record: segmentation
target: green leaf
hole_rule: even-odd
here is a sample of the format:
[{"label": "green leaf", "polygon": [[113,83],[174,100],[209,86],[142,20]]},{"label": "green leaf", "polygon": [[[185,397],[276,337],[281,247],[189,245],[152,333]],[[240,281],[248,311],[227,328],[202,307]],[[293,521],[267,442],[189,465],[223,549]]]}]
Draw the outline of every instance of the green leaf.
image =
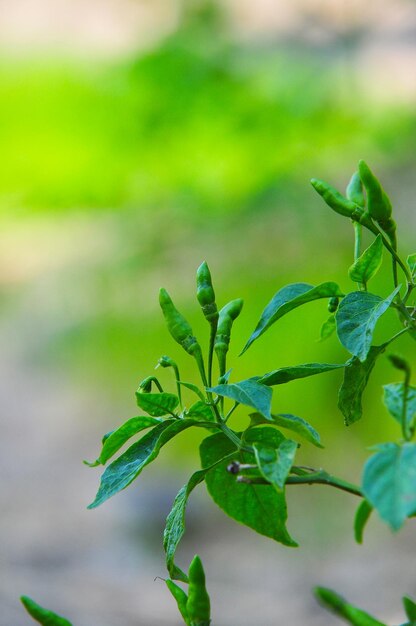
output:
[{"label": "green leaf", "polygon": [[329,316],[329,317],[323,324],[320,331],[320,337],[319,341],[322,342],[329,338],[335,331],[336,329],[336,325],[335,316],[334,314]]},{"label": "green leaf", "polygon": [[256,461],[260,471],[261,475],[279,491],[283,491],[287,477],[293,464],[296,453],[298,447],[297,443],[288,439],[284,439],[277,448],[257,442],[253,445]]},{"label": "green leaf", "polygon": [[310,363],[293,366],[280,368],[264,375],[256,382],[269,386],[284,384],[293,380],[312,376],[345,367],[345,364]]},{"label": "green leaf", "polygon": [[[384,392],[384,403],[393,418],[402,424],[403,409],[403,405],[405,393],[405,387],[404,383],[391,383],[383,386]],[[407,387],[406,402],[406,425],[408,428],[412,426],[416,418],[416,388],[410,385]]]},{"label": "green leaf", "polygon": [[[222,461],[213,469],[207,472],[205,479],[208,491],[216,504],[228,515],[237,521],[253,529],[257,532],[288,546],[297,546],[296,542],[291,538],[286,529],[287,511],[284,494],[280,493],[266,485],[245,484],[236,482],[235,476],[227,472],[228,461]],[[255,463],[254,455],[238,451],[224,434],[220,433],[207,438],[201,443],[200,450],[201,459],[203,467],[209,467],[234,451],[234,457],[244,463]],[[250,437],[249,432],[255,429],[250,429],[246,434]]]},{"label": "green leaf", "polygon": [[412,622],[416,621],[416,604],[410,597],[406,596],[404,597],[403,598],[403,603],[406,614],[406,615],[411,622]]},{"label": "green leaf", "polygon": [[22,596],[20,599],[30,616],[34,618],[36,621],[44,626],[72,626],[72,624],[66,619],[42,607],[30,598],[26,596]]},{"label": "green leaf", "polygon": [[210,406],[204,401],[201,400],[194,403],[186,412],[186,416],[191,418],[203,420],[208,421],[214,421],[214,417]]},{"label": "green leaf", "polygon": [[[289,430],[301,436],[308,441],[319,448],[324,448],[320,441],[320,434],[305,420],[297,416],[290,414],[272,414],[272,423],[278,426]],[[260,413],[250,413],[251,424],[255,425],[267,423],[270,424],[270,420],[266,420]]]},{"label": "green leaf", "polygon": [[193,489],[204,480],[206,473],[212,469],[221,462],[228,462],[232,460],[232,456],[229,455],[217,461],[212,465],[196,472],[192,475],[187,484],[182,487],[175,498],[172,508],[167,518],[164,533],[164,548],[166,556],[166,565],[171,578],[187,582],[188,578],[184,572],[175,564],[174,559],[177,547],[185,531],[185,512],[189,496]]},{"label": "green leaf", "polygon": [[161,420],[146,416],[138,416],[128,420],[121,426],[117,430],[113,431],[103,438],[103,446],[100,455],[94,463],[85,463],[92,467],[102,464],[103,466],[131,437],[145,429],[158,424]]},{"label": "green leaf", "polygon": [[412,278],[416,276],[416,253],[412,253],[414,254],[410,254],[407,258],[407,264],[410,270],[412,277]]},{"label": "green leaf", "polygon": [[218,385],[207,390],[213,392],[222,397],[226,397],[242,404],[253,408],[261,413],[270,420],[271,418],[271,410],[272,390],[268,387],[258,382],[256,378],[252,378],[236,383],[232,383],[224,385]]},{"label": "green leaf", "polygon": [[168,415],[174,415],[174,411],[179,403],[179,398],[174,394],[165,392],[159,393],[147,393],[140,390],[140,388],[135,392],[137,405],[150,415],[154,417],[158,417]]},{"label": "green leaf", "polygon": [[126,488],[130,483],[136,479],[146,465],[147,465],[157,457],[162,446],[185,429],[198,424],[198,420],[184,419],[181,420],[175,419],[164,421],[154,428],[108,466],[102,475],[100,486],[95,499],[88,507],[90,509],[95,508],[120,491]]},{"label": "green leaf", "polygon": [[334,612],[338,616],[343,618],[354,626],[385,626],[387,625],[377,620],[365,612],[349,603],[341,596],[332,590],[322,587],[317,587],[314,591],[317,598],[322,605]]},{"label": "green leaf", "polygon": [[367,284],[372,277],[377,273],[381,266],[383,249],[383,243],[381,234],[379,234],[368,248],[360,256],[349,269],[349,277],[354,281],[360,283]]},{"label": "green leaf", "polygon": [[364,499],[360,504],[357,509],[354,522],[354,533],[355,539],[357,543],[362,544],[363,540],[363,535],[364,529],[371,514],[374,508]]},{"label": "green leaf", "polygon": [[205,401],[205,398],[203,393],[195,384],[187,382],[182,381],[178,381],[179,384],[184,387],[192,391],[198,396],[201,401]]},{"label": "green leaf", "polygon": [[348,294],[341,302],[336,314],[337,332],[339,339],[343,346],[362,361],[365,361],[371,346],[374,330],[379,319],[389,307],[400,288],[400,285],[385,299],[368,292],[358,291]]},{"label": "green leaf", "polygon": [[372,346],[369,351],[366,359],[362,362],[356,357],[352,357],[347,363],[344,372],[344,378],[338,394],[338,406],[344,417],[345,424],[349,425],[359,420],[362,416],[362,396],[377,358],[385,350],[385,346]]},{"label": "green leaf", "polygon": [[365,465],[363,479],[363,492],[367,500],[378,512],[381,518],[390,525],[393,530],[397,530],[402,526],[405,519],[416,511],[416,444],[407,442],[402,445],[390,443],[383,446],[381,450],[369,459]]},{"label": "green leaf", "polygon": [[167,579],[165,582],[169,590],[176,601],[179,611],[186,625],[190,626],[189,618],[186,606],[188,597],[183,589],[173,582],[173,580]]},{"label": "green leaf", "polygon": [[296,283],[290,284],[284,287],[277,292],[264,310],[256,327],[246,344],[241,353],[242,354],[248,349],[253,342],[257,339],[275,322],[287,313],[291,311],[299,306],[317,299],[343,295],[338,285],[333,282],[325,282],[315,287],[306,283]]}]

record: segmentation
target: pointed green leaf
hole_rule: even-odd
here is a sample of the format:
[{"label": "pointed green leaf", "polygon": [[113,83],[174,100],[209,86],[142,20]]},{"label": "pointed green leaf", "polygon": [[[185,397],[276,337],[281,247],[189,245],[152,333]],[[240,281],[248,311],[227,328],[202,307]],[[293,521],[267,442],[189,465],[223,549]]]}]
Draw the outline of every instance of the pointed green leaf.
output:
[{"label": "pointed green leaf", "polygon": [[297,443],[288,439],[284,439],[277,448],[263,443],[254,442],[253,447],[257,464],[262,475],[267,481],[276,487],[279,491],[283,491],[287,477],[293,464],[296,453],[298,447]]},{"label": "pointed green leaf", "polygon": [[406,518],[416,512],[416,444],[407,442],[402,445],[394,444],[385,444],[381,450],[369,459],[365,465],[362,486],[364,495],[369,502],[378,512],[381,518],[390,525],[393,530],[399,530]]},{"label": "pointed green leaf", "polygon": [[175,498],[172,508],[167,518],[164,533],[164,548],[166,556],[166,564],[169,574],[173,579],[180,580],[187,582],[188,578],[180,568],[176,566],[174,559],[177,547],[185,531],[185,512],[189,496],[193,489],[204,480],[206,473],[212,469],[221,462],[230,462],[233,457],[229,455],[217,461],[211,466],[198,471],[193,474],[187,484],[182,487]]},{"label": "pointed green leaf", "polygon": [[145,412],[154,417],[158,417],[168,415],[174,415],[174,411],[179,403],[179,398],[174,394],[165,392],[159,393],[147,393],[140,390],[140,387],[136,392],[136,401],[139,407],[145,411]]},{"label": "pointed green leaf", "polygon": [[169,590],[176,601],[178,609],[186,625],[190,626],[189,616],[186,607],[188,597],[183,589],[173,582],[173,580],[167,579],[165,582]]},{"label": "pointed green leaf", "polygon": [[[404,393],[405,386],[404,383],[391,383],[383,386],[384,392],[384,403],[391,415],[401,424],[402,424]],[[412,426],[416,419],[416,387],[410,386],[407,387],[406,410],[406,426],[408,427]]]},{"label": "pointed green leaf", "polygon": [[138,477],[144,467],[154,460],[158,455],[161,447],[178,434],[191,426],[198,425],[198,421],[189,419],[174,419],[164,421],[154,428],[108,466],[102,475],[100,486],[95,499],[88,507],[90,509],[95,508],[120,491],[124,489],[133,481]]},{"label": "pointed green leaf", "polygon": [[284,384],[293,380],[308,377],[337,369],[344,368],[346,364],[309,363],[293,366],[280,368],[264,375],[256,382],[269,386]]},{"label": "pointed green leaf", "polygon": [[379,234],[368,248],[360,256],[349,269],[349,276],[353,281],[365,284],[367,284],[371,278],[375,276],[381,266],[382,261],[383,245],[382,236]]},{"label": "pointed green leaf", "polygon": [[336,326],[335,315],[333,314],[329,316],[329,317],[323,324],[320,331],[320,337],[319,341],[322,342],[329,338],[335,331],[336,330]]},{"label": "pointed green leaf", "polygon": [[[299,435],[314,445],[320,448],[324,448],[320,440],[320,434],[304,419],[291,414],[272,414],[272,423],[278,426],[289,430]],[[270,420],[266,419],[259,413],[250,413],[251,425],[257,425],[266,423],[271,424]]]},{"label": "pointed green leaf", "polygon": [[345,424],[349,425],[359,420],[362,416],[362,397],[377,358],[385,350],[385,346],[372,346],[369,351],[366,359],[362,362],[356,357],[352,357],[347,363],[344,372],[344,378],[338,394],[338,406],[344,417]]},{"label": "pointed green leaf", "polygon": [[192,391],[198,396],[201,401],[205,401],[205,398],[203,393],[195,384],[187,382],[181,381],[179,381],[179,384],[184,387]]},{"label": "pointed green leaf", "polygon": [[364,499],[360,504],[357,509],[354,522],[354,531],[355,539],[357,543],[362,544],[363,540],[363,535],[364,529],[371,514],[374,508]]},{"label": "pointed green leaf", "polygon": [[30,598],[26,596],[22,596],[20,599],[25,608],[31,617],[39,623],[44,626],[72,626],[72,624],[66,619],[42,607]]},{"label": "pointed green leaf", "polygon": [[271,418],[271,410],[272,390],[268,387],[258,382],[256,378],[252,378],[235,383],[223,385],[218,385],[207,390],[215,393],[220,396],[228,398],[245,405],[253,408],[261,413],[270,420]]},{"label": "pointed green leaf", "polygon": [[138,416],[130,419],[117,429],[107,434],[103,439],[103,446],[100,455],[94,463],[85,463],[92,467],[102,464],[103,465],[133,436],[145,429],[158,424],[161,420],[146,416]]},{"label": "pointed green leaf", "polygon": [[406,615],[411,622],[416,622],[416,604],[410,597],[406,596],[404,597],[403,598],[403,603],[406,614]]},{"label": "pointed green leaf", "polygon": [[287,313],[291,311],[299,306],[317,299],[343,295],[338,285],[333,282],[325,282],[315,287],[306,283],[296,283],[285,286],[276,293],[264,310],[256,327],[246,344],[241,353],[242,355],[255,340],[261,336],[271,325]]},{"label": "pointed green leaf", "polygon": [[[205,479],[208,491],[216,504],[230,517],[262,534],[288,546],[297,546],[296,542],[291,538],[286,529],[287,510],[284,494],[278,492],[266,485],[261,485],[238,483],[235,476],[227,472],[227,461],[220,462],[218,466],[207,472]],[[254,455],[240,452],[235,447],[224,434],[220,433],[207,438],[201,443],[200,452],[203,466],[208,467],[234,451],[234,457],[244,463],[255,463]],[[250,429],[246,434],[250,438],[249,432],[255,429]]]},{"label": "pointed green leaf", "polygon": [[349,603],[341,596],[332,590],[322,587],[318,587],[313,591],[321,604],[332,611],[337,615],[341,617],[354,626],[385,626],[387,625],[377,620],[364,611],[361,610]]},{"label": "pointed green leaf", "polygon": [[186,416],[191,418],[198,419],[206,421],[214,421],[214,418],[211,407],[204,401],[201,400],[194,403],[186,412]]},{"label": "pointed green leaf", "polygon": [[410,270],[412,277],[415,277],[416,275],[416,253],[412,253],[414,254],[410,254],[407,258],[407,264]]},{"label": "pointed green leaf", "polygon": [[362,291],[353,292],[347,295],[341,302],[336,314],[337,332],[339,339],[343,346],[362,361],[365,361],[371,346],[374,330],[379,318],[386,312],[400,288],[399,285],[385,300],[371,293]]}]

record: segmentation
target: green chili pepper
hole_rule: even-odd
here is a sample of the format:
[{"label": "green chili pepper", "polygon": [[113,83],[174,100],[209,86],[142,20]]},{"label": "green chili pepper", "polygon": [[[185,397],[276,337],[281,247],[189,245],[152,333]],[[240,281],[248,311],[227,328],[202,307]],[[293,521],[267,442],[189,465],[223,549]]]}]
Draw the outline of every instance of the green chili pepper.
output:
[{"label": "green chili pepper", "polygon": [[365,199],[363,191],[363,185],[360,176],[358,172],[354,172],[346,189],[346,195],[347,199],[353,202],[363,209],[365,208]]},{"label": "green chili pepper", "polygon": [[392,206],[390,200],[381,185],[379,181],[365,162],[362,159],[359,163],[359,174],[367,194],[367,200],[368,212],[372,219],[374,219],[386,233],[392,243],[396,241],[396,224],[392,217]]},{"label": "green chili pepper", "polygon": [[188,598],[184,590],[171,580],[171,579],[167,579],[165,582],[169,590],[176,601],[180,613],[186,625],[190,626],[190,623],[188,613],[186,606],[187,604]]},{"label": "green chili pepper", "polygon": [[224,376],[226,369],[226,357],[229,347],[231,331],[234,320],[237,318],[241,311],[243,306],[243,299],[235,299],[224,306],[220,311],[214,347],[219,362],[220,370],[220,376]]},{"label": "green chili pepper", "polygon": [[195,358],[205,386],[207,384],[201,348],[193,333],[191,326],[183,316],[176,308],[167,291],[162,288],[159,294],[159,302],[170,333],[174,340],[182,346],[186,352]]},{"label": "green chili pepper", "polygon": [[319,193],[326,203],[331,208],[337,213],[363,225],[375,234],[379,233],[370,216],[362,207],[345,197],[335,189],[323,181],[312,178],[311,183],[315,190]]},{"label": "green chili pepper", "polygon": [[43,626],[72,626],[72,624],[66,619],[58,615],[57,614],[42,607],[30,598],[26,596],[22,596],[20,599],[27,611],[30,615],[32,617]]},{"label": "green chili pepper", "polygon": [[215,293],[212,284],[211,274],[207,263],[204,261],[197,270],[197,298],[206,319],[213,326],[217,327],[218,317],[218,311],[215,299]]},{"label": "green chili pepper", "polygon": [[191,326],[183,316],[176,308],[167,291],[162,288],[159,295],[159,300],[161,308],[167,324],[168,329],[173,339],[183,347],[185,351],[194,356],[197,353],[201,351],[201,349],[197,340],[194,336]]},{"label": "green chili pepper", "polygon": [[197,554],[193,559],[190,565],[188,574],[189,580],[188,599],[186,605],[186,609],[190,622],[190,626],[209,626],[210,622],[210,599],[206,588],[204,571],[200,557]]},{"label": "green chili pepper", "polygon": [[331,297],[328,302],[328,310],[331,314],[332,313],[336,312],[337,309],[339,304],[339,298],[337,297]]}]

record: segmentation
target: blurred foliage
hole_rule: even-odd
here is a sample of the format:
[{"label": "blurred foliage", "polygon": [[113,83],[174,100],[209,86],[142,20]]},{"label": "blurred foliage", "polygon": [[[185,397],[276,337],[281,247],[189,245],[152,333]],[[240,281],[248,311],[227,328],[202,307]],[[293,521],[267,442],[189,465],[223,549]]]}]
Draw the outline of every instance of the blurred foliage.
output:
[{"label": "blurred foliage", "polygon": [[[346,280],[352,252],[352,229],[327,210],[307,186],[313,174],[343,187],[359,157],[364,157],[387,173],[399,189],[403,167],[411,158],[416,131],[416,115],[408,106],[378,106],[371,96],[371,82],[364,93],[356,80],[353,56],[346,58],[345,40],[313,47],[299,41],[235,42],[229,37],[223,17],[211,3],[202,3],[198,12],[185,12],[180,28],[149,51],[117,63],[53,59],[2,60],[0,64],[0,150],[4,156],[0,184],[1,219],[8,232],[2,254],[4,261],[0,284],[7,320],[12,313],[14,328],[29,358],[72,373],[82,386],[104,393],[121,407],[134,412],[133,391],[139,379],[149,374],[160,355],[166,352],[185,361],[183,377],[188,376],[187,355],[179,356],[163,327],[156,296],[158,287],[164,284],[201,334],[205,328],[192,301],[194,270],[205,257],[211,266],[221,305],[225,298],[246,297],[246,307],[236,332],[234,355],[238,353],[266,302],[285,283],[297,281]],[[268,341],[253,349],[250,359],[235,364],[235,379],[297,362],[343,360],[348,356],[331,340],[324,344],[314,343],[327,313],[323,304],[308,307],[308,315],[294,313]],[[301,397],[297,382],[278,398],[281,412],[293,410],[318,425],[325,422],[326,434],[339,432],[340,415],[335,416],[337,373],[303,384]],[[369,439],[382,403],[368,391],[369,424],[356,430]],[[380,381],[375,375],[373,388],[378,395]]]},{"label": "blurred foliage", "polygon": [[148,52],[119,63],[80,62],[45,59],[3,60],[0,66],[0,148],[4,158],[0,189],[3,207],[12,204],[38,210],[135,207],[139,209],[178,207],[185,212],[231,213],[273,206],[282,190],[293,189],[301,181],[303,186],[313,171],[336,171],[364,154],[399,155],[410,150],[415,132],[413,111],[377,107],[369,98],[371,83],[366,94],[360,93],[343,40],[313,49],[299,42],[237,43],[229,38],[222,18],[211,3],[201,3],[198,13],[186,12],[180,29]]}]

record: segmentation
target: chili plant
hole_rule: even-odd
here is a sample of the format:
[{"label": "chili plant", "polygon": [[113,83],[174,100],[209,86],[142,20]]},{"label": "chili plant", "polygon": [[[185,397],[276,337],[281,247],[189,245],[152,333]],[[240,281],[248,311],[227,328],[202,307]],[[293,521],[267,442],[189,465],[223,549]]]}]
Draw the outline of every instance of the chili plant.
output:
[{"label": "chili plant", "polygon": [[[397,338],[406,334],[410,341],[416,340],[416,311],[414,293],[416,274],[416,252],[403,260],[398,251],[396,231],[390,200],[370,168],[362,160],[343,195],[326,183],[313,178],[312,185],[331,209],[352,221],[354,229],[354,261],[348,272],[356,287],[346,294],[336,282],[326,282],[316,285],[302,282],[286,285],[274,294],[242,350],[242,355],[286,314],[315,300],[327,299],[330,315],[320,331],[323,340],[336,331],[339,341],[352,356],[344,363],[305,363],[283,367],[242,380],[234,381],[226,363],[233,325],[243,309],[242,299],[233,300],[218,310],[210,272],[206,261],[198,268],[196,296],[209,327],[209,348],[205,355],[187,320],[178,310],[165,288],[160,290],[159,301],[170,335],[194,361],[199,383],[182,380],[178,364],[168,356],[161,356],[157,365],[173,370],[176,393],[167,392],[154,374],[141,382],[136,392],[137,404],[143,414],[130,419],[104,437],[98,459],[89,466],[106,466],[96,497],[88,508],[97,507],[135,481],[145,467],[155,460],[163,446],[189,428],[201,429],[207,433],[199,447],[201,466],[178,492],[167,518],[163,539],[168,575],[166,582],[186,626],[207,626],[211,623],[210,606],[201,559],[196,555],[186,573],[176,562],[176,551],[185,531],[185,515],[188,499],[197,485],[204,482],[212,499],[231,518],[286,546],[298,546],[287,529],[286,485],[320,484],[345,491],[360,500],[354,523],[355,539],[361,544],[365,525],[373,510],[395,531],[401,528],[407,518],[416,515],[416,387],[411,385],[411,368],[407,360],[389,351]],[[398,426],[397,440],[376,446],[364,466],[361,485],[356,485],[325,470],[305,467],[299,459],[299,439],[321,448],[320,437],[314,426],[299,415],[272,412],[273,387],[338,369],[343,376],[338,395],[338,406],[348,427],[362,418],[362,396],[376,362],[386,354],[402,377],[402,381],[384,385],[384,404]],[[337,615],[355,626],[383,626],[382,622],[350,604],[334,591],[320,587],[315,590],[318,600]],[[376,346],[372,341],[377,322],[390,308],[397,313],[400,326],[397,332]],[[375,294],[367,287],[382,265],[384,252],[391,259],[392,285],[388,293]],[[41,624],[68,626],[69,622],[24,597],[23,602],[29,613]],[[416,624],[416,605],[410,598],[404,597],[407,626]],[[231,426],[236,411],[244,411],[249,419],[247,428],[241,432]],[[362,229],[370,232],[372,243],[362,251]],[[122,453],[123,446],[144,430],[148,431]],[[183,402],[183,389],[195,399],[188,405]]]}]

